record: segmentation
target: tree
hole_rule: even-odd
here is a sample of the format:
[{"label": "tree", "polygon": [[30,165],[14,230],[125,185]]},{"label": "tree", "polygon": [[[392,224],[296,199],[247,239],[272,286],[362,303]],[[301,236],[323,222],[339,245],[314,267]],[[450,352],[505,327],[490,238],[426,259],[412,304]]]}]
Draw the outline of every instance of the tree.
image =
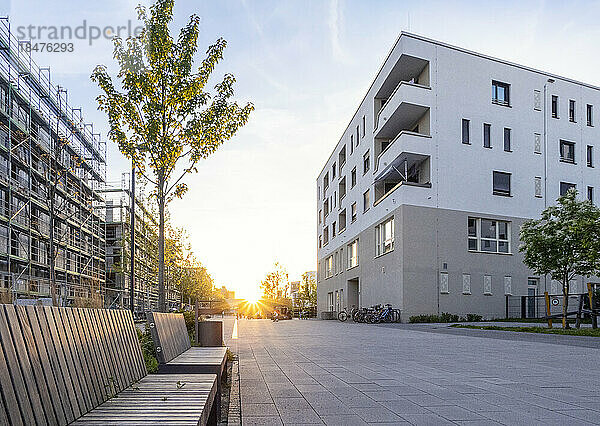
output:
[{"label": "tree", "polygon": [[118,145],[122,153],[133,161],[138,174],[152,184],[159,209],[158,285],[159,289],[159,310],[165,311],[164,261],[165,239],[165,206],[175,197],[182,197],[188,189],[182,180],[186,174],[197,171],[197,163],[216,151],[221,144],[232,137],[246,122],[254,107],[250,102],[242,107],[230,100],[233,95],[234,75],[226,74],[221,82],[215,85],[215,96],[204,90],[214,68],[223,56],[227,41],[220,39],[208,48],[205,58],[197,70],[193,68],[199,30],[199,16],[192,15],[187,25],[182,28],[176,41],[172,37],[168,26],[172,19],[174,0],[158,0],[150,9],[150,13],[142,6],[138,6],[138,16],[145,26],[138,37],[129,37],[125,42],[117,36],[114,40],[114,56],[119,66],[118,78],[122,91],[116,88],[104,65],[96,66],[91,77],[104,92],[96,98],[100,109],[107,113],[110,128],[108,137]]},{"label": "tree", "polygon": [[261,283],[260,286],[263,291],[263,298],[273,300],[275,300],[286,297],[289,284],[288,283],[288,272],[277,262],[275,262],[273,271],[268,273],[265,278]]},{"label": "tree", "polygon": [[302,276],[301,284],[301,288],[299,292],[299,301],[302,308],[304,308],[316,306],[317,302],[316,283],[316,279],[315,275],[309,272],[305,272]]},{"label": "tree", "polygon": [[569,282],[577,275],[588,277],[597,273],[600,269],[600,209],[595,206],[588,200],[580,201],[576,199],[577,191],[571,188],[568,193],[557,200],[557,205],[548,207],[542,212],[541,219],[527,221],[521,226],[520,237],[522,243],[519,250],[524,252],[524,263],[536,273],[542,275],[549,274],[553,280],[561,281],[563,297],[562,318],[563,328],[569,328],[566,317],[568,306]]}]

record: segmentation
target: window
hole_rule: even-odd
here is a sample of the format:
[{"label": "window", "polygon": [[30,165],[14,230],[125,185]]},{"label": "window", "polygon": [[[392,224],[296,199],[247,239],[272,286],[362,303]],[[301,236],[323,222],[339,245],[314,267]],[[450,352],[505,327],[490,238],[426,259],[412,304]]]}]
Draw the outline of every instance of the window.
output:
[{"label": "window", "polygon": [[329,206],[329,199],[326,199],[324,202],[324,217],[325,219],[328,215],[330,211]]},{"label": "window", "polygon": [[362,120],[362,136],[364,137],[366,133],[366,117],[367,116],[363,115]]},{"label": "window", "polygon": [[569,100],[569,121],[572,122],[576,122],[575,117],[576,116],[575,111],[575,101],[573,100]]},{"label": "window", "polygon": [[369,210],[370,205],[370,201],[369,190],[367,190],[363,195],[363,212],[365,212],[368,210]]},{"label": "window", "polygon": [[594,189],[592,186],[588,186],[587,189],[587,196],[588,200],[592,203],[594,202]]},{"label": "window", "polygon": [[350,135],[350,154],[352,154],[354,150],[354,139],[353,135]]},{"label": "window", "polygon": [[339,262],[338,256],[338,252],[336,252],[334,253],[333,270],[333,274],[336,275],[339,271],[338,261]]},{"label": "window", "polygon": [[339,231],[340,233],[344,231],[346,227],[346,209],[343,210],[343,211],[339,213],[338,217]]},{"label": "window", "polygon": [[369,151],[368,151],[364,154],[363,161],[363,174],[365,174],[369,171],[370,167],[370,158]]},{"label": "window", "polygon": [[553,118],[558,118],[558,96],[554,95],[552,95],[551,106],[551,113]]},{"label": "window", "polygon": [[382,255],[388,253],[394,249],[394,218],[392,217],[386,221],[376,226],[375,229],[376,256]]},{"label": "window", "polygon": [[560,196],[564,196],[570,189],[576,189],[576,184],[565,182],[560,182]]},{"label": "window", "polygon": [[334,306],[334,299],[333,292],[329,292],[328,295],[328,306],[329,312],[333,312]]},{"label": "window", "polygon": [[323,179],[323,181],[324,193],[327,188],[328,188],[329,184],[329,175],[330,174],[326,173]]},{"label": "window", "polygon": [[322,222],[322,210],[319,210],[318,215],[318,224],[320,225]]},{"label": "window", "polygon": [[462,143],[465,144],[470,144],[470,137],[469,133],[470,127],[470,120],[464,119],[462,119]]},{"label": "window", "polygon": [[483,141],[483,146],[487,148],[491,148],[491,125],[489,124],[484,124],[483,127],[483,137],[484,143]]},{"label": "window", "polygon": [[340,151],[338,157],[339,169],[340,169],[339,173],[341,174],[341,171],[346,162],[346,146],[344,145]]},{"label": "window", "polygon": [[332,235],[331,237],[332,239],[335,238],[336,234],[336,224],[335,220],[332,224]]},{"label": "window", "polygon": [[359,141],[359,127],[357,124],[356,129],[356,144],[358,147]]},{"label": "window", "polygon": [[511,129],[509,128],[504,128],[504,151],[509,152],[511,152]]},{"label": "window", "polygon": [[560,160],[564,162],[575,163],[575,143],[563,140],[560,140]]},{"label": "window", "polygon": [[355,201],[351,206],[351,221],[353,222],[356,220],[357,216],[357,205]]},{"label": "window", "polygon": [[586,109],[587,126],[593,126],[593,105],[589,104],[587,104]]},{"label": "window", "polygon": [[326,260],[326,273],[325,277],[328,278],[332,277],[333,275],[333,255],[330,255]]},{"label": "window", "polygon": [[487,219],[468,217],[468,250],[495,253],[510,253],[510,222]]},{"label": "window", "polygon": [[539,90],[534,90],[534,110],[540,111],[541,109],[541,91]]},{"label": "window", "polygon": [[586,152],[587,164],[588,167],[593,167],[593,146],[589,145],[588,144]]},{"label": "window", "polygon": [[542,178],[536,176],[534,179],[534,191],[535,197],[541,198],[542,196]]},{"label": "window", "polygon": [[505,172],[493,171],[493,195],[511,196],[511,174]]},{"label": "window", "polygon": [[356,184],[356,167],[354,167],[351,172],[351,188],[353,188]]},{"label": "window", "polygon": [[336,174],[336,163],[333,163],[332,168],[332,181],[335,178]]},{"label": "window", "polygon": [[338,188],[339,198],[340,206],[343,199],[346,195],[346,178],[345,176],[339,181]]},{"label": "window", "polygon": [[347,269],[350,269],[354,267],[358,266],[358,239],[347,245],[347,257],[348,255],[347,264]]},{"label": "window", "polygon": [[329,241],[329,228],[326,226],[323,231],[323,245],[327,245]]},{"label": "window", "polygon": [[509,95],[510,89],[510,85],[508,84],[497,81],[492,81],[492,103],[508,106],[510,105],[510,100]]}]

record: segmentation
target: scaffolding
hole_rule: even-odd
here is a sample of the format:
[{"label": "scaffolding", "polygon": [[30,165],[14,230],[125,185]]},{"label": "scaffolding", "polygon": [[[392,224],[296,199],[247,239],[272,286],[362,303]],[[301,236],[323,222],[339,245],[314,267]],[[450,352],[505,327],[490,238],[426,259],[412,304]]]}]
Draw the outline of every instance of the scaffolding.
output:
[{"label": "scaffolding", "polygon": [[103,198],[99,191],[104,188],[106,172],[106,144],[93,129],[93,124],[85,123],[80,110],[69,107],[67,89],[52,84],[49,68],[39,67],[33,60],[30,53],[12,33],[8,18],[0,18],[0,296],[4,302],[25,298],[51,298],[55,304],[63,306],[77,304],[78,300],[102,300],[105,278],[105,247]]},{"label": "scaffolding", "polygon": [[[105,292],[105,301],[106,307],[117,307],[130,309],[130,284],[131,264],[130,260],[131,240],[130,236],[131,212],[131,175],[123,172],[121,182],[110,182],[100,191],[105,197],[106,265],[107,270]],[[144,187],[140,186],[136,189],[135,206],[135,219],[134,312],[139,315],[147,311],[158,310],[158,223],[156,219],[156,214],[144,192]],[[166,282],[166,299],[169,307],[178,307],[180,300],[179,292]]]}]

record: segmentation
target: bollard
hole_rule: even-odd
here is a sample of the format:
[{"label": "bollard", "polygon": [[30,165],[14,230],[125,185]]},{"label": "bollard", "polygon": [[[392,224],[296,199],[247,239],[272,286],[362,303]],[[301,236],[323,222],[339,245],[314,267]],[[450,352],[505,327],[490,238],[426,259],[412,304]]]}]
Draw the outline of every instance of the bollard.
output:
[{"label": "bollard", "polygon": [[544,293],[546,305],[546,312],[548,319],[548,328],[552,328],[552,321],[550,309],[550,299],[549,295],[547,291],[544,292]]}]

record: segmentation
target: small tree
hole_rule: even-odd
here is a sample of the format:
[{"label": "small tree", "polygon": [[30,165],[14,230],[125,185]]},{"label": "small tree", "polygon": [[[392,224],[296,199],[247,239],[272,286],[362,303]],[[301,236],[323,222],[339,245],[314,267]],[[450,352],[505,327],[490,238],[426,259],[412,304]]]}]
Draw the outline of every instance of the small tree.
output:
[{"label": "small tree", "polygon": [[299,292],[299,301],[302,308],[306,308],[316,306],[317,302],[316,283],[316,279],[314,275],[306,271],[302,276],[301,284],[301,288]]},{"label": "small tree", "polygon": [[204,89],[215,66],[222,59],[226,41],[220,38],[207,51],[207,55],[196,72],[193,68],[199,30],[199,16],[193,15],[176,40],[170,35],[169,25],[173,16],[174,0],[157,0],[148,13],[145,7],[138,5],[138,14],[145,27],[139,36],[128,38],[125,43],[118,36],[114,40],[114,56],[120,67],[117,77],[120,81],[122,91],[115,86],[104,65],[97,66],[91,77],[100,87],[103,92],[97,99],[100,109],[108,114],[110,139],[117,143],[122,153],[133,161],[138,173],[152,183],[159,210],[158,278],[159,310],[165,311],[164,259],[165,255],[165,206],[174,197],[182,197],[188,188],[182,180],[186,174],[197,171],[197,162],[211,155],[225,141],[231,138],[247,121],[253,105],[240,106],[229,100],[233,95],[234,77],[229,73],[214,87],[217,94],[213,97]]},{"label": "small tree", "polygon": [[556,206],[550,206],[542,212],[541,219],[526,221],[522,226],[520,232],[521,245],[519,250],[524,252],[524,263],[537,274],[544,275],[549,274],[552,279],[561,282],[563,297],[562,317],[563,328],[568,328],[567,318],[568,306],[569,283],[575,276],[579,275],[588,277],[597,273],[600,269],[600,210],[589,201],[580,201],[576,199],[577,191],[571,188],[566,195],[559,198]]},{"label": "small tree", "polygon": [[288,273],[277,261],[274,265],[274,270],[266,275],[265,279],[261,282],[260,286],[263,291],[263,298],[273,300],[277,300],[281,298],[285,298],[289,284],[288,283]]}]

